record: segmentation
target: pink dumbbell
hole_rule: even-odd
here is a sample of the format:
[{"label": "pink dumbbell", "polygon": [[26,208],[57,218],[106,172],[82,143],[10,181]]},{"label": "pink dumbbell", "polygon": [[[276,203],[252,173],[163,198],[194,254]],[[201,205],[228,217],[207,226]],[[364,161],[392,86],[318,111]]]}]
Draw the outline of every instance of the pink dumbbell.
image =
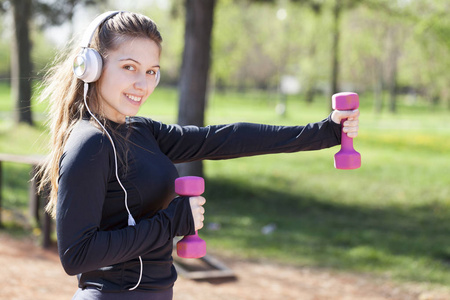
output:
[{"label": "pink dumbbell", "polygon": [[[194,235],[185,236],[184,238],[177,243],[177,256],[184,258],[199,258],[205,256],[206,252],[206,242],[198,236],[197,230]],[[187,176],[175,179],[175,191],[178,195],[183,196],[199,196],[204,193],[205,186],[204,179],[200,177],[192,176]]]},{"label": "pink dumbbell", "polygon": [[[334,159],[335,168],[340,169],[355,169],[361,167],[361,154],[354,150],[353,145],[353,138],[348,137],[346,133],[342,131],[341,136],[341,150],[335,154]],[[359,99],[358,94],[350,92],[344,92],[332,95],[332,108],[336,110],[353,110],[359,108]],[[347,119],[343,119],[340,124],[342,124]]]}]

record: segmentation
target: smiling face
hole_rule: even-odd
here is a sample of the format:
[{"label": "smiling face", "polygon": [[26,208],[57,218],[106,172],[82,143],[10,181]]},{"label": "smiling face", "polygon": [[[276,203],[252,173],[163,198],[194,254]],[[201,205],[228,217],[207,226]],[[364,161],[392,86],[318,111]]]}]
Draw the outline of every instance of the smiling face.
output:
[{"label": "smiling face", "polygon": [[110,51],[104,61],[103,73],[98,82],[99,98],[99,104],[101,112],[108,119],[117,123],[124,123],[126,116],[133,116],[137,114],[141,106],[155,89],[157,83],[156,79],[156,75],[159,69],[160,48],[153,40],[146,38],[125,39],[115,50]]}]

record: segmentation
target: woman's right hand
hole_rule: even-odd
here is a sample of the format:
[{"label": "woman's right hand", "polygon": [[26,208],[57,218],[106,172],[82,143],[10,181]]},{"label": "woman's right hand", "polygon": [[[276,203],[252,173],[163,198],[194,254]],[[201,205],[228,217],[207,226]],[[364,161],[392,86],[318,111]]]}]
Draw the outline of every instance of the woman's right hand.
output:
[{"label": "woman's right hand", "polygon": [[205,198],[201,196],[197,196],[193,197],[189,197],[190,205],[194,221],[195,229],[196,231],[202,228],[203,226],[204,216],[205,210],[203,206],[206,202]]},{"label": "woman's right hand", "polygon": [[360,113],[358,109],[354,109],[356,110],[342,111],[338,110],[334,110],[331,116],[332,120],[337,124],[341,124],[340,123],[342,119],[347,119],[343,124],[343,132],[347,133],[347,136],[351,138],[355,138],[358,134],[359,126],[359,119]]}]

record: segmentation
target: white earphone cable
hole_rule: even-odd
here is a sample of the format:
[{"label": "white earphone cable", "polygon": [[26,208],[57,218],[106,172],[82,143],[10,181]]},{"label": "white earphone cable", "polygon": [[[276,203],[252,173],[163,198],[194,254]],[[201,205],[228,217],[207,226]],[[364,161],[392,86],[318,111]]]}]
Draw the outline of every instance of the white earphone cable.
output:
[{"label": "white earphone cable", "polygon": [[[113,150],[114,154],[115,168],[115,173],[116,179],[124,192],[124,199],[125,205],[128,215],[128,226],[135,226],[136,223],[128,207],[127,200],[127,192],[125,188],[119,178],[118,173],[118,165],[117,154],[114,142],[111,136],[106,129],[91,111],[87,103],[87,94],[89,86],[88,82],[84,82],[84,103],[88,112],[101,127],[106,134],[112,145]],[[140,264],[140,275],[137,284],[133,287],[128,290],[133,290],[137,288],[141,282],[143,271],[143,264],[141,256],[139,256]]]}]

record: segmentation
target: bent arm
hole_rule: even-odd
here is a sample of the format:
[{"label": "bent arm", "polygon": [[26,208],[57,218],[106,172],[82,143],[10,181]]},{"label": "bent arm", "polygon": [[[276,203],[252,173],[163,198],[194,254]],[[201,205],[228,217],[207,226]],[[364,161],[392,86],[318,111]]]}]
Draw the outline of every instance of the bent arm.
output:
[{"label": "bent arm", "polygon": [[[61,160],[59,182],[56,224],[60,259],[65,270],[68,274],[73,275],[93,270],[137,258],[139,256],[161,247],[175,236],[194,233],[194,226],[188,198],[177,198],[165,209],[158,212],[151,218],[142,220],[135,225],[115,230],[101,230],[102,211],[107,191],[108,182],[112,176],[111,167],[113,163],[109,149],[110,146],[106,140],[99,141],[97,137],[96,141],[86,141],[74,143],[68,146],[83,145],[76,150],[66,151]],[[126,221],[126,215],[124,211],[124,218]]]}]

